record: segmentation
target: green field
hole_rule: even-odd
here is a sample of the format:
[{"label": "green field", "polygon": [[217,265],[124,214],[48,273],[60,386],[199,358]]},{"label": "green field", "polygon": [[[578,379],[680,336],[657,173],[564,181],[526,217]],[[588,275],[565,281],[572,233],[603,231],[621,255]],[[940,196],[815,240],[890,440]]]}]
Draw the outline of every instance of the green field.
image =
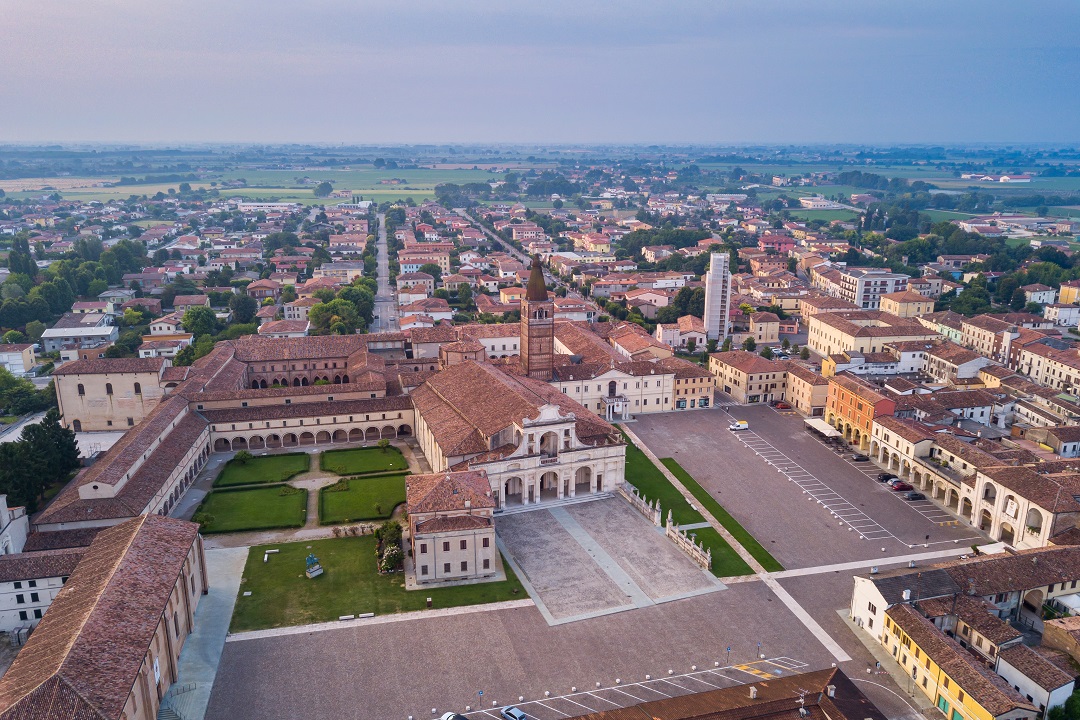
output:
[{"label": "green field", "polygon": [[[436,587],[406,592],[404,576],[400,573],[381,575],[375,570],[375,537],[363,536],[253,547],[250,551],[231,623],[231,632],[237,632],[336,620],[341,616],[371,612],[381,615],[426,609],[426,598],[431,598],[433,608],[445,608],[505,601],[528,597],[506,560],[502,562],[508,580],[451,587]],[[309,581],[304,574],[306,557],[310,553],[317,555],[325,573]],[[281,550],[263,562],[263,551],[272,548]]]},{"label": "green field", "polygon": [[399,449],[393,447],[389,447],[384,450],[380,448],[367,448],[327,451],[322,453],[320,457],[320,465],[321,469],[340,475],[351,475],[406,470],[408,465]]},{"label": "green field", "polygon": [[677,478],[715,519],[769,572],[778,572],[785,568],[747,531],[688,473],[672,458],[663,458],[659,461]]},{"label": "green field", "polygon": [[[205,534],[302,527],[306,521],[307,491],[281,485],[268,487],[219,490],[213,491],[206,496],[193,518],[202,525],[201,531]],[[290,494],[282,495],[283,491]]]},{"label": "green field", "polygon": [[306,453],[289,453],[254,457],[242,463],[234,459],[228,461],[214,482],[214,487],[226,487],[253,484],[266,484],[283,482],[301,473],[309,471],[311,457]]},{"label": "green field", "polygon": [[[705,522],[704,518],[668,480],[649,458],[624,435],[627,443],[625,479],[650,501],[658,499],[660,503],[664,522],[670,510],[677,526]],[[711,550],[713,560],[711,572],[718,577],[728,577],[753,574],[753,570],[712,527],[690,531],[696,535],[696,540]]]},{"label": "green field", "polygon": [[[342,479],[337,486],[330,486],[320,489],[319,506],[319,523],[325,525],[389,518],[395,507],[405,502],[405,474],[391,474],[349,478]],[[337,489],[343,483],[347,490]]]},{"label": "green field", "polygon": [[918,211],[922,214],[928,215],[933,223],[952,220],[961,220],[974,217],[974,215],[966,213],[951,211],[926,209]]}]

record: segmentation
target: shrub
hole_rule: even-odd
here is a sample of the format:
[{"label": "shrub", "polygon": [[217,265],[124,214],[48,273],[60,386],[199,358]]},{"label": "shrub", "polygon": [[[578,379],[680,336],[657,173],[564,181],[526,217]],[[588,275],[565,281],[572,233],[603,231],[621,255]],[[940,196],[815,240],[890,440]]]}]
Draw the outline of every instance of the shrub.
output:
[{"label": "shrub", "polygon": [[325,492],[345,492],[349,490],[348,478],[343,478],[331,485],[327,486],[322,490]]},{"label": "shrub", "polygon": [[215,519],[215,518],[212,514],[204,512],[196,512],[192,518],[192,521],[200,525],[200,529],[201,529],[208,525],[212,525]]},{"label": "shrub", "polygon": [[288,485],[282,485],[279,491],[279,496],[286,496],[298,494],[305,492],[303,489],[298,488]]},{"label": "shrub", "polygon": [[242,450],[237,452],[234,458],[235,462],[242,465],[246,463],[253,458],[252,454],[246,450]]},{"label": "shrub", "polygon": [[383,572],[391,572],[398,569],[402,564],[404,556],[400,545],[392,545],[387,548],[382,557],[380,564],[380,570]]}]

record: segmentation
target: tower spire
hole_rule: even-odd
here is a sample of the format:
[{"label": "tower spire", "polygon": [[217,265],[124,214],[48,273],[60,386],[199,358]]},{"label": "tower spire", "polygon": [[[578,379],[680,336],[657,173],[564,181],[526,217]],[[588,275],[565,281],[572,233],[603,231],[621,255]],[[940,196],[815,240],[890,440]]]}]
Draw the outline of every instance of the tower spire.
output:
[{"label": "tower spire", "polygon": [[526,288],[525,299],[529,301],[546,301],[549,299],[539,254],[533,256],[530,275]]}]

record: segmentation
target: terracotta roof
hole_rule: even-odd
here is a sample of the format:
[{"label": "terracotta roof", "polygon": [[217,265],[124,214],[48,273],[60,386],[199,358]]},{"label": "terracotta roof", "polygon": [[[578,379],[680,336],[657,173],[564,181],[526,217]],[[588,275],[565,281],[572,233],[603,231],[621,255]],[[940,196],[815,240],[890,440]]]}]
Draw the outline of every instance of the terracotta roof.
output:
[{"label": "terracotta roof", "polygon": [[1022,643],[999,651],[999,658],[1011,665],[1045,690],[1052,691],[1071,683],[1075,678],[1050,661]]},{"label": "terracotta roof", "polygon": [[[224,426],[235,423],[322,416],[341,416],[396,412],[411,408],[410,398],[403,396],[388,397],[352,400],[346,399],[315,402],[295,402],[291,404],[259,405],[245,408],[209,409],[198,411],[210,423]],[[325,427],[313,426],[263,429],[263,434],[271,434],[298,433],[306,431],[316,432]],[[386,419],[386,424],[396,424],[397,417]],[[326,392],[328,388],[346,386],[323,386],[318,389]]]},{"label": "terracotta roof", "polygon": [[980,597],[1044,587],[1057,583],[1080,579],[1080,547],[1065,546],[1023,551],[1009,555],[998,555],[946,562],[939,564],[965,592],[971,592]]},{"label": "terracotta roof", "polygon": [[918,608],[930,618],[949,616],[955,616],[996,645],[1010,642],[1023,638],[1021,633],[996,615],[996,609],[981,599],[962,594],[918,602]]},{"label": "terracotta roof", "polygon": [[56,577],[65,577],[71,575],[85,552],[85,548],[68,548],[9,554],[0,556],[0,582],[7,582]]},{"label": "terracotta roof", "polygon": [[66,363],[54,371],[53,375],[100,374],[139,373],[158,373],[167,362],[164,358],[96,358],[92,359],[79,359]]},{"label": "terracotta roof", "polygon": [[455,516],[439,516],[418,522],[416,528],[418,534],[475,530],[493,527],[493,520],[487,517],[474,515],[459,515]]},{"label": "terracotta roof", "polygon": [[409,513],[440,513],[473,509],[494,508],[496,504],[492,496],[489,482],[485,470],[470,470],[458,472],[446,472],[429,474],[411,475],[406,478],[407,509]]},{"label": "terracotta roof", "polygon": [[916,443],[933,439],[934,435],[923,424],[913,420],[906,420],[897,418],[890,416],[879,416],[875,418],[875,423],[888,430],[896,434],[908,442]]},{"label": "terracotta roof", "polygon": [[198,525],[150,514],[101,531],[6,674],[0,680],[0,718],[120,718],[165,608],[198,533]]},{"label": "terracotta roof", "polygon": [[739,371],[748,374],[757,374],[778,372],[782,373],[786,371],[786,367],[779,361],[767,359],[757,354],[743,350],[734,350],[726,352],[711,353],[710,357]]},{"label": "terracotta roof", "polygon": [[33,532],[29,535],[23,548],[23,552],[30,552],[46,550],[57,550],[73,548],[81,548],[89,546],[101,529],[97,527],[91,528],[79,528],[59,531],[39,532]]},{"label": "terracotta roof", "polygon": [[326,335],[297,338],[269,338],[254,336],[247,336],[231,341],[237,359],[243,362],[263,362],[301,360],[321,360],[346,357],[357,351],[366,351],[366,337],[359,335]]}]

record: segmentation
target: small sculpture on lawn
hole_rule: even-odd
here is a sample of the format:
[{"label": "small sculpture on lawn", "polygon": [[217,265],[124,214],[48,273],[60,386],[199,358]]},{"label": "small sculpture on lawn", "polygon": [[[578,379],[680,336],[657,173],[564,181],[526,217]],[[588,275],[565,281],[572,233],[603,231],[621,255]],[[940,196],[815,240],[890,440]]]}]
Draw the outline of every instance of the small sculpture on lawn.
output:
[{"label": "small sculpture on lawn", "polygon": [[322,575],[324,571],[317,557],[311,552],[306,559],[306,576],[310,579]]}]

